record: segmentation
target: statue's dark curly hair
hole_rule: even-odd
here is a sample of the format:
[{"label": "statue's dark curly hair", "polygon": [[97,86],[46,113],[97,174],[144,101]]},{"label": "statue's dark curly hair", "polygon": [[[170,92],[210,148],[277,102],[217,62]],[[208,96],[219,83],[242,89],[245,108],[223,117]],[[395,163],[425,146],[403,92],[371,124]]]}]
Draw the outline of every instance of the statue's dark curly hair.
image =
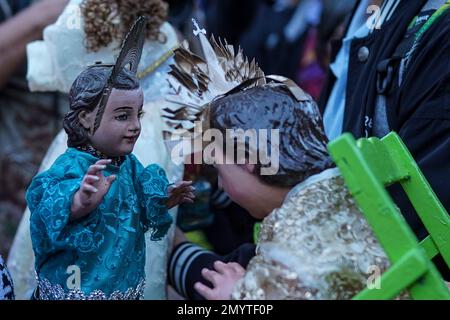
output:
[{"label": "statue's dark curly hair", "polygon": [[121,42],[136,19],[140,16],[145,16],[148,18],[147,31],[147,39],[162,42],[166,41],[166,37],[160,31],[160,26],[166,21],[168,12],[168,6],[166,2],[159,0],[147,0],[143,1],[135,0],[84,0],[81,4],[81,11],[84,21],[84,29],[86,36],[86,41],[85,45],[88,51],[96,51],[108,45],[114,40]]}]

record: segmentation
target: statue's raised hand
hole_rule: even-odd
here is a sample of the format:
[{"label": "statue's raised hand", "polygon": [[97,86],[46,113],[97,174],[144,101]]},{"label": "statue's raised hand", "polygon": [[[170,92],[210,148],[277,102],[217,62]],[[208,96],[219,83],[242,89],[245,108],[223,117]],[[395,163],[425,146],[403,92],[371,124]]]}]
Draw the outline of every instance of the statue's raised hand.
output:
[{"label": "statue's raised hand", "polygon": [[192,203],[195,198],[195,194],[194,193],[195,189],[192,185],[192,181],[180,181],[168,187],[168,199],[166,205],[169,209],[173,207],[182,203]]},{"label": "statue's raised hand", "polygon": [[112,160],[98,160],[95,164],[90,166],[80,185],[80,189],[75,193],[71,208],[71,220],[75,220],[84,217],[95,209],[99,205],[110,188],[113,182],[116,178],[116,176],[112,175],[105,177],[102,172],[111,161]]}]

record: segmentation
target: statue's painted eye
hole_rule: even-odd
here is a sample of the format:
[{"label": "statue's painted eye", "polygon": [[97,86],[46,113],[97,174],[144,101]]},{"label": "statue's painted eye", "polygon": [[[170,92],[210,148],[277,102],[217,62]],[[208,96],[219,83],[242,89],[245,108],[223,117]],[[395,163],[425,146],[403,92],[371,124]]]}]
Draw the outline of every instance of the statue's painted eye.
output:
[{"label": "statue's painted eye", "polygon": [[128,119],[128,115],[126,114],[121,114],[123,115],[116,116],[115,119],[119,121],[126,121]]},{"label": "statue's painted eye", "polygon": [[142,118],[144,116],[145,112],[143,111],[142,111],[138,113],[138,118]]}]

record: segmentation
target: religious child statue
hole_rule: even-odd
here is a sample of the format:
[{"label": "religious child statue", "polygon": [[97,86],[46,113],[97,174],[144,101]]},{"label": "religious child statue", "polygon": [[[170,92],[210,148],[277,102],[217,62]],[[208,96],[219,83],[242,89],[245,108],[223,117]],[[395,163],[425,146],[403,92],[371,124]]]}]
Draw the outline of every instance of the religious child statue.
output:
[{"label": "religious child statue", "polygon": [[[174,91],[166,97],[168,103],[164,111],[168,126],[167,139],[179,152],[203,151],[204,158],[214,164],[218,171],[220,183],[231,199],[246,209],[253,216],[263,220],[256,248],[249,263],[243,267],[229,257],[233,256],[243,260],[241,253],[222,257],[180,240],[171,255],[169,273],[174,288],[181,294],[189,298],[195,297],[196,292],[209,299],[349,299],[366,287],[375,266],[381,273],[388,268],[389,262],[373,232],[351,196],[338,169],[334,165],[327,151],[327,141],[318,107],[311,97],[290,80],[279,76],[265,76],[254,61],[250,63],[241,51],[212,38],[209,42],[201,29],[194,32],[199,35],[205,59],[201,58],[184,46],[176,50],[170,82]],[[229,141],[235,141],[230,147]]]},{"label": "religious child statue", "polygon": [[[153,241],[165,237],[173,219],[167,210],[182,202],[191,202],[194,197],[190,182],[181,182],[170,187],[164,170],[155,164],[144,167],[132,153],[134,146],[140,135],[143,101],[143,93],[136,75],[145,37],[146,18],[140,16],[126,38],[115,64],[98,64],[88,67],[75,80],[69,93],[70,109],[64,119],[64,128],[68,136],[68,148],[49,169],[36,176],[31,183],[26,196],[31,215],[30,225],[38,284],[34,294],[35,299],[141,299],[143,295],[146,275],[144,270],[146,255],[144,234],[149,230]],[[71,273],[79,276],[71,281]]]},{"label": "religious child statue", "polygon": [[[47,27],[44,31],[43,40],[30,43],[27,48],[28,64],[28,72],[27,76],[31,91],[58,91],[68,94],[74,80],[85,68],[99,61],[113,64],[119,53],[122,41],[135,20],[141,15],[148,17],[144,47],[136,75],[140,82],[144,97],[143,115],[141,119],[142,126],[140,138],[135,145],[133,152],[144,166],[155,163],[164,169],[170,182],[181,180],[184,167],[173,164],[163,142],[162,132],[164,123],[161,118],[158,105],[169,88],[167,82],[169,66],[172,61],[173,50],[178,46],[177,33],[167,21],[167,4],[160,0],[141,1],[137,0],[71,0],[64,11],[55,23]],[[29,299],[36,286],[34,271],[34,258],[29,230],[30,213],[28,207],[24,214],[8,258],[8,266],[14,280],[16,299]],[[166,299],[166,266],[173,233],[172,227],[168,236],[159,241],[151,241],[149,232],[145,236],[147,256],[158,257],[158,259],[147,259],[145,268],[146,274],[146,286],[144,294],[145,299]],[[68,138],[66,132],[62,130],[54,140],[42,162],[40,172],[48,170],[58,157],[66,151]],[[169,211],[174,219],[176,214],[176,208]]]}]

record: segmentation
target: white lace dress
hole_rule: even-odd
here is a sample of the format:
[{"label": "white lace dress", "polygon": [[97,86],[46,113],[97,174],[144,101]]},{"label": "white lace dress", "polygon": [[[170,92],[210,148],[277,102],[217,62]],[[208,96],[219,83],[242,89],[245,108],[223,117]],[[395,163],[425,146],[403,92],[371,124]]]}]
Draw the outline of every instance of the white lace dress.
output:
[{"label": "white lace dress", "polygon": [[[80,21],[79,6],[82,0],[71,0],[68,5],[55,24],[48,26],[44,31],[43,41],[37,41],[29,44],[27,49],[28,61],[28,78],[30,89],[34,91],[59,91],[67,94],[71,85],[80,72],[87,66],[99,61],[106,63],[113,63],[119,53],[120,43],[115,42],[95,53],[89,53],[85,50],[84,43],[85,35],[83,29],[83,20]],[[182,178],[182,167],[173,164],[164,144],[162,134],[163,122],[160,116],[160,105],[164,95],[168,89],[167,74],[171,60],[171,52],[178,44],[176,33],[170,24],[165,23],[161,26],[161,30],[167,39],[165,43],[147,41],[144,47],[142,58],[138,69],[138,73],[144,93],[144,108],[145,114],[142,120],[142,132],[133,152],[144,166],[155,163],[164,168],[171,183]],[[30,235],[29,217],[30,213],[27,207],[22,219],[9,255],[8,265],[15,284],[16,299],[29,299],[36,285],[34,269],[34,258]],[[173,227],[167,237],[159,242],[152,241],[146,235],[146,288],[144,294],[144,299],[166,299],[166,269],[168,254],[168,250],[173,234]],[[48,169],[57,157],[67,149],[67,136],[62,130],[53,141],[40,167],[40,172]],[[175,219],[176,210],[171,211]]]}]

